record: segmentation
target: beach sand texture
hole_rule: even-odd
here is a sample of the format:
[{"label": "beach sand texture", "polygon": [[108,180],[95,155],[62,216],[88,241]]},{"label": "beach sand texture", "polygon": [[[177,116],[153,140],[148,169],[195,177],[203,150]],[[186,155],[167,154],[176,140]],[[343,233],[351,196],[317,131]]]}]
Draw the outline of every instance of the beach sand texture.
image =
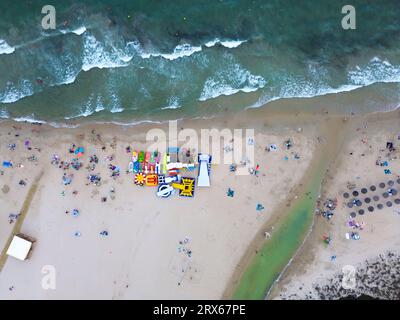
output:
[{"label": "beach sand texture", "polygon": [[[259,176],[236,176],[229,172],[229,165],[212,165],[212,188],[197,189],[194,199],[178,198],[160,199],[155,196],[155,189],[148,187],[141,188],[134,185],[132,176],[125,173],[130,158],[125,149],[129,144],[133,149],[145,149],[143,132],[147,130],[145,126],[127,129],[113,126],[96,127],[96,134],[91,134],[93,127],[74,129],[52,129],[44,126],[24,125],[17,127],[3,123],[1,137],[1,154],[14,163],[14,168],[5,168],[0,184],[9,186],[10,191],[1,194],[2,210],[1,238],[3,246],[13,228],[7,221],[8,213],[19,211],[30,185],[40,171],[44,171],[21,230],[37,240],[30,260],[23,262],[8,258],[0,275],[0,297],[7,299],[41,299],[78,298],[119,299],[132,298],[147,299],[220,298],[237,264],[251,240],[276,209],[285,202],[309,165],[316,142],[316,130],[311,124],[304,123],[302,132],[297,132],[297,127],[268,128],[258,124],[255,139],[256,163],[260,165]],[[50,164],[53,153],[63,159],[69,159],[68,149],[72,143],[85,147],[86,152],[83,158],[86,166],[90,154],[98,155],[99,163],[96,169],[104,179],[101,186],[86,185],[87,169],[69,170],[74,176],[73,182],[65,187],[62,183],[63,170]],[[56,290],[42,290],[43,266],[54,266],[56,273]],[[114,155],[113,164],[118,164],[123,169],[118,179],[110,178],[106,156]],[[279,146],[278,152],[266,152],[264,148],[273,142]],[[284,140],[292,138],[294,146],[289,150],[284,150]],[[236,191],[232,199],[226,195],[228,187]],[[38,162],[26,161],[31,154],[37,155]],[[23,143],[28,138],[33,150],[27,150]],[[205,123],[193,121],[190,126],[199,128]],[[189,248],[193,253],[190,258],[183,252],[183,248]],[[81,214],[77,218],[70,214],[75,207]],[[233,128],[240,128],[240,120],[232,120]],[[110,188],[115,188],[115,200],[110,199]],[[259,212],[255,207],[259,202],[266,208]],[[17,143],[13,152],[6,148],[11,143]],[[110,146],[114,136],[117,136],[115,150]],[[19,179],[26,179],[27,186],[18,185]],[[106,238],[98,234],[104,230],[110,232]],[[187,237],[190,241],[182,246],[178,243]],[[219,127],[223,124],[208,122],[207,125]],[[299,155],[300,159],[294,159],[294,153]],[[106,195],[107,202],[100,201]],[[15,167],[22,162],[23,168]],[[101,133],[101,142],[96,136]],[[81,237],[73,236],[78,231]]]},{"label": "beach sand texture", "polygon": [[[294,260],[268,297],[272,299],[303,299],[338,298],[342,296],[363,294],[377,298],[393,298],[393,289],[386,292],[380,280],[384,279],[387,269],[394,271],[398,268],[398,259],[389,259],[386,267],[374,269],[367,268],[390,252],[398,256],[400,243],[399,231],[400,225],[400,195],[383,195],[391,188],[400,190],[400,173],[399,148],[390,153],[386,146],[387,141],[399,146],[399,113],[395,112],[388,114],[379,114],[362,117],[353,123],[349,131],[341,152],[332,170],[326,175],[322,188],[321,204],[327,199],[338,199],[337,207],[334,211],[334,217],[329,220],[320,216],[316,217],[312,232]],[[349,265],[355,267],[358,283],[355,290],[340,290],[343,273],[342,268]],[[356,212],[355,222],[364,224],[363,230],[351,229],[348,225],[350,212]],[[354,198],[353,191],[360,193],[356,198],[362,199],[363,205],[349,208],[347,204]],[[346,240],[345,234],[352,231],[358,232],[361,240]],[[323,244],[323,236],[329,236],[333,239],[330,245]],[[377,165],[377,161],[382,163],[387,162],[387,166]],[[389,169],[391,173],[385,175],[384,169]],[[343,197],[344,192],[350,195],[348,199]],[[334,290],[320,290],[326,286]],[[358,210],[364,210],[364,214],[360,215]],[[384,286],[390,287],[387,281]],[[331,256],[337,257],[332,261]],[[370,275],[364,279],[365,274]],[[387,202],[392,203],[388,207]]]},{"label": "beach sand texture", "polygon": [[[387,115],[358,116],[348,120],[321,112],[313,114],[273,114],[267,117],[264,110],[258,109],[221,119],[180,121],[179,128],[255,128],[255,163],[260,165],[259,175],[237,176],[229,172],[229,165],[212,165],[212,188],[196,188],[195,198],[181,198],[176,195],[168,199],[157,199],[154,188],[134,186],[131,174],[125,174],[130,158],[126,151],[127,146],[137,149],[146,149],[145,134],[149,126],[120,127],[112,125],[84,125],[76,129],[54,128],[29,124],[2,123],[0,134],[2,160],[13,161],[14,168],[2,168],[0,201],[2,218],[0,240],[3,248],[12,233],[14,224],[8,223],[8,214],[19,212],[35,179],[43,172],[20,231],[37,239],[31,258],[23,262],[8,257],[0,274],[0,299],[209,299],[230,298],[244,272],[253,260],[255,250],[269,241],[264,232],[269,232],[274,236],[274,226],[284,220],[302,193],[316,160],[331,144],[334,131],[343,126],[344,140],[336,139],[337,155],[330,163],[322,184],[322,197],[337,197],[346,190],[347,181],[351,180],[358,185],[372,183],[387,177],[375,163],[376,157],[389,138],[394,139],[398,125],[398,111]],[[315,282],[316,276],[334,273],[344,263],[355,262],[389,249],[397,250],[400,245],[397,231],[400,217],[385,209],[378,215],[363,215],[367,227],[363,230],[359,241],[343,240],[346,229],[347,212],[340,200],[333,219],[328,222],[312,215],[314,223],[313,230],[269,296],[275,297],[282,291],[288,293],[301,281]],[[63,170],[50,164],[53,154],[59,155],[61,159],[71,161],[68,151],[72,143],[85,148],[84,165],[79,171],[68,169],[74,176],[72,184],[64,186],[62,181]],[[98,155],[99,163],[94,171],[102,176],[102,186],[87,185],[89,155]],[[56,269],[56,290],[43,290],[42,281],[47,265]],[[121,167],[121,176],[113,180],[107,167],[111,163]],[[335,240],[327,249],[321,243],[321,234],[330,232]],[[399,172],[399,163],[391,161],[393,177]],[[267,152],[264,147],[276,143],[279,151]],[[289,137],[293,142],[293,147],[286,151],[283,144]],[[233,198],[227,196],[228,187],[236,191]],[[72,209],[78,209],[80,213],[77,217],[71,215]],[[266,208],[261,211],[255,210],[258,202]],[[328,260],[332,254],[338,255],[335,263]],[[17,144],[14,152],[8,149],[10,143]],[[27,182],[25,186],[18,185],[21,178]],[[108,231],[108,237],[98,234],[104,230]],[[37,161],[27,160],[32,155],[37,156]],[[24,145],[28,138],[31,151]],[[366,137],[369,144],[360,143]],[[106,202],[101,202],[101,197],[108,197]],[[380,227],[385,233],[377,232]]]}]

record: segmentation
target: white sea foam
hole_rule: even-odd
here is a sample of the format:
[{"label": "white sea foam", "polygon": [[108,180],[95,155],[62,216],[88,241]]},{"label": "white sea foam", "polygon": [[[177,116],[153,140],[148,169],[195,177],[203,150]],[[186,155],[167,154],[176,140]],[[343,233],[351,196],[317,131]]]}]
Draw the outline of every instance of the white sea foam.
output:
[{"label": "white sea foam", "polygon": [[321,96],[338,93],[352,91],[362,87],[363,86],[351,85],[343,85],[336,88],[326,87],[315,88],[310,84],[304,84],[304,82],[300,82],[301,84],[292,83],[287,85],[281,89],[279,94],[275,95],[266,94],[259,98],[259,100],[246,108],[257,108],[261,107],[266,104],[274,101],[282,99],[299,98],[312,98],[317,96]]},{"label": "white sea foam", "polygon": [[74,30],[72,30],[72,34],[73,33],[77,35],[81,35],[87,31],[85,30],[87,30],[85,26],[81,26]]},{"label": "white sea foam", "polygon": [[322,82],[314,82],[308,81],[303,78],[297,77],[288,77],[288,80],[283,83],[281,87],[277,96],[281,98],[290,98],[294,97],[303,98],[307,98],[317,96],[342,92],[354,90],[362,86],[348,84],[333,88]]},{"label": "white sea foam", "polygon": [[211,40],[205,43],[204,45],[207,47],[212,47],[216,45],[216,44],[220,42],[221,41],[217,38],[213,39],[215,40]]},{"label": "white sea foam", "polygon": [[1,110],[0,111],[0,118],[4,119],[8,119],[9,117],[9,112],[8,114],[7,110],[3,109]]},{"label": "white sea foam", "polygon": [[227,41],[223,41],[219,42],[225,47],[230,48],[235,48],[239,46],[243,43],[247,42],[247,40],[225,40]]},{"label": "white sea foam", "polygon": [[203,49],[200,48],[202,47],[192,46],[189,44],[184,44],[176,46],[171,54],[162,54],[162,57],[167,58],[165,59],[173,60],[189,56],[197,52],[199,52]]},{"label": "white sea foam", "polygon": [[78,128],[79,126],[79,124],[70,124],[58,122],[49,122],[48,125],[49,125],[56,128]]},{"label": "white sea foam", "polygon": [[[181,58],[190,56],[198,52],[202,51],[202,46],[193,46],[187,43],[184,43],[176,46],[171,53],[150,52],[146,52],[138,41],[127,42],[127,48],[132,49],[144,59],[148,59],[152,57],[162,57],[169,60],[175,60]],[[217,38],[207,42],[203,45],[207,47],[212,47],[219,44],[227,48],[235,48],[239,46],[243,43],[247,42],[247,40],[221,40]]]},{"label": "white sea foam", "polygon": [[[332,87],[325,83],[325,79],[329,77],[328,73],[320,68],[310,65],[308,71],[313,82],[301,77],[289,76],[280,81],[280,86],[279,91],[272,94],[266,94],[256,103],[249,108],[259,107],[269,102],[284,98],[312,98],[312,97],[351,91],[376,83],[383,82],[400,82],[400,66],[391,64],[389,61],[375,57],[365,65],[355,67],[348,72],[348,83],[336,87]],[[227,88],[220,88],[221,91],[231,92],[231,94],[237,93],[229,87]],[[218,96],[218,90],[216,90],[213,95]]]},{"label": "white sea foam", "polygon": [[308,66],[308,74],[306,77],[293,75],[286,75],[282,74],[278,81],[278,85],[275,87],[269,87],[255,103],[246,108],[257,108],[269,103],[280,99],[297,98],[308,98],[347,91],[355,90],[361,86],[359,86],[346,84],[336,88],[332,88],[326,83],[329,78],[329,74],[327,70],[314,62],[310,62]]},{"label": "white sea foam", "polygon": [[138,53],[139,53],[142,58],[147,59],[153,57],[162,57],[169,60],[175,60],[181,58],[190,56],[193,54],[202,50],[201,46],[192,46],[189,44],[182,44],[175,47],[172,53],[146,53],[138,43],[136,42],[137,43],[132,43],[136,48]]},{"label": "white sea foam", "polygon": [[114,92],[112,92],[110,96],[111,96],[112,102],[112,108],[110,110],[111,113],[119,113],[124,111],[124,109],[121,104],[120,101],[119,96]]},{"label": "white sea foam", "polygon": [[23,80],[21,81],[15,85],[15,84],[11,82],[7,83],[6,90],[2,93],[0,93],[0,103],[12,103],[17,101],[24,97],[32,95],[34,94],[32,83],[28,80]]},{"label": "white sea foam", "polygon": [[62,29],[59,31],[63,34],[73,33],[77,35],[81,35],[87,31],[86,27],[84,26],[80,26],[82,27],[79,27],[73,30],[67,29]]},{"label": "white sea foam", "polygon": [[90,115],[94,114],[94,110],[93,112],[89,106],[82,108],[82,111],[78,114],[71,116],[65,116],[64,119],[69,120],[75,119],[78,118],[92,116]]},{"label": "white sea foam", "polygon": [[312,98],[312,97],[351,91],[376,83],[383,82],[400,82],[400,66],[392,65],[389,61],[374,57],[365,65],[361,66],[357,65],[348,72],[348,83],[335,87],[330,86],[323,81],[329,75],[321,69],[310,65],[309,68],[310,77],[314,81],[310,81],[300,77],[289,76],[285,79],[280,81],[281,85],[278,92],[263,95],[263,97],[249,108],[256,108],[273,101],[284,98]]},{"label": "white sea foam", "polygon": [[35,117],[33,114],[30,116],[14,118],[13,120],[17,122],[21,122],[36,123],[45,124],[46,122],[47,121],[39,120],[35,119]]},{"label": "white sea foam", "polygon": [[[127,42],[127,48],[132,49],[144,59],[148,59],[152,57],[162,57],[169,60],[174,60],[193,55],[195,53],[202,51],[202,46],[193,46],[187,43],[181,44],[176,46],[171,53],[150,52],[146,52],[138,41]],[[221,40],[217,38],[204,44],[204,46],[209,47],[215,46],[218,43],[225,47],[230,48],[235,48],[241,45],[243,43],[248,41],[246,40]],[[131,55],[128,61],[133,57]]]},{"label": "white sea foam", "polygon": [[77,74],[73,73],[72,74],[68,74],[64,79],[64,80],[61,81],[56,84],[57,85],[65,85],[69,84],[74,83],[77,77]]},{"label": "white sea foam", "polygon": [[112,113],[120,113],[124,111],[124,108],[120,107],[114,107],[109,111]]},{"label": "white sea foam", "polygon": [[212,47],[218,44],[220,44],[225,47],[228,48],[235,48],[248,41],[246,40],[220,40],[219,38],[215,38],[214,40],[209,41],[204,44],[207,47]]},{"label": "white sea foam", "polygon": [[[6,90],[2,93],[0,91],[0,103],[13,103],[23,98],[34,95],[35,93],[33,84],[28,80],[23,80],[15,85],[11,82],[7,84]],[[59,77],[60,81],[53,83],[48,84],[51,87],[60,85],[69,84],[75,82],[77,76],[74,72],[70,72],[67,70],[61,70],[65,73]]]},{"label": "white sea foam", "polygon": [[9,45],[5,40],[1,39],[0,40],[0,55],[3,54],[10,54],[14,52],[15,50],[15,48]]},{"label": "white sea foam", "polygon": [[89,96],[89,97],[85,103],[84,102],[81,108],[80,107],[80,112],[77,114],[69,116],[65,116],[64,119],[69,120],[83,117],[87,117],[95,113],[95,111],[92,106],[93,104],[94,98],[93,94]]},{"label": "white sea foam", "polygon": [[166,106],[161,108],[162,110],[173,109],[177,109],[181,108],[180,101],[179,103],[179,98],[175,96],[173,96],[168,99],[168,105]]},{"label": "white sea foam", "polygon": [[220,71],[213,77],[208,78],[205,83],[199,99],[199,101],[203,101],[215,98],[222,95],[231,95],[241,91],[244,92],[252,92],[264,87],[267,84],[264,78],[258,75],[253,75],[247,70],[243,68],[238,64],[235,64],[227,70]]},{"label": "white sea foam", "polygon": [[99,112],[105,110],[104,103],[103,105],[103,100],[101,96],[98,96],[97,98],[95,112]]},{"label": "white sea foam", "polygon": [[113,68],[127,66],[126,59],[127,61],[127,56],[114,48],[112,48],[112,52],[108,52],[104,47],[94,36],[90,34],[86,34],[84,44],[84,50],[82,68],[83,71],[88,71],[93,68]]},{"label": "white sea foam", "polygon": [[393,65],[388,61],[375,57],[370,60],[368,64],[364,66],[357,66],[352,70],[349,71],[348,76],[348,81],[352,84],[356,85],[363,86],[369,85],[376,82],[400,82],[400,66]]},{"label": "white sea foam", "polygon": [[[93,68],[113,68],[127,66],[129,62],[133,57],[123,51],[112,47],[109,53],[101,43],[97,41],[93,35],[86,33],[84,43],[84,51],[82,61],[82,66],[81,70],[76,70],[73,65],[63,66],[57,66],[57,80],[47,85],[52,86],[56,86],[74,83],[81,71],[88,71]],[[0,91],[0,103],[13,103],[23,98],[34,94],[33,85],[29,80],[22,80],[16,84],[10,82],[2,93]],[[0,54],[3,53],[7,53],[4,48],[7,44],[4,40],[0,40]],[[85,27],[81,27],[71,32],[84,34]]]},{"label": "white sea foam", "polygon": [[138,54],[142,59],[148,59],[154,57],[161,57],[172,61],[181,58],[190,56],[193,54],[202,50],[201,46],[192,46],[189,44],[183,44],[177,45],[171,53],[150,52],[146,52],[138,41],[132,41],[127,43],[126,48],[127,46],[127,50],[125,50],[134,54]]},{"label": "white sea foam", "polygon": [[79,116],[82,117],[87,117],[93,114],[94,114],[94,112],[88,104],[84,110]]}]

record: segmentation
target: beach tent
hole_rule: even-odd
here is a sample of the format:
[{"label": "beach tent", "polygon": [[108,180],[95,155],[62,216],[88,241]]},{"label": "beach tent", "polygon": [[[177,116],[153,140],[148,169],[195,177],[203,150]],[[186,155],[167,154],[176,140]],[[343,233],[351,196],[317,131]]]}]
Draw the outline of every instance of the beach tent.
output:
[{"label": "beach tent", "polygon": [[8,161],[3,161],[2,165],[4,166],[2,167],[12,167],[12,163]]},{"label": "beach tent", "polygon": [[211,156],[207,154],[199,154],[198,158],[199,166],[199,171],[197,185],[200,187],[209,187],[210,185],[210,179],[209,175],[211,160]]},{"label": "beach tent", "polygon": [[11,243],[7,251],[7,255],[11,256],[15,258],[23,261],[27,259],[28,255],[31,250],[32,246],[32,242],[23,238],[23,237],[16,235],[13,238]]}]

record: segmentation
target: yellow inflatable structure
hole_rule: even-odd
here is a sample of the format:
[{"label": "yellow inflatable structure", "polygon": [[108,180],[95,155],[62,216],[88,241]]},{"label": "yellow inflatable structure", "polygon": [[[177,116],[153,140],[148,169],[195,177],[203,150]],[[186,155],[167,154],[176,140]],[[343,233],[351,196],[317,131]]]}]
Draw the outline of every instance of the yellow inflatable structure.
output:
[{"label": "yellow inflatable structure", "polygon": [[184,178],[184,176],[181,180],[181,183],[173,183],[171,184],[173,188],[175,188],[179,190],[179,195],[185,197],[193,197],[194,195],[195,183],[195,179],[193,178]]}]

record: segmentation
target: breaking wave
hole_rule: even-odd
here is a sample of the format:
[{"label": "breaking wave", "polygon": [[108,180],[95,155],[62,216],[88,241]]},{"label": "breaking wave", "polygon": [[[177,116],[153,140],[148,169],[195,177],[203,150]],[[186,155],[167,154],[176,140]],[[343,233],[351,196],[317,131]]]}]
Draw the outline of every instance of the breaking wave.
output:
[{"label": "breaking wave", "polygon": [[9,45],[5,40],[1,39],[0,40],[0,55],[3,54],[10,54],[14,52],[15,50],[15,48]]},{"label": "breaking wave", "polygon": [[13,119],[14,121],[19,122],[38,123],[43,124],[44,124],[47,122],[45,121],[35,119],[35,116],[33,115],[30,116],[24,117],[18,117]]},{"label": "breaking wave", "polygon": [[9,82],[7,84],[4,92],[0,94],[0,102],[3,103],[12,103],[17,101],[24,97],[29,96],[34,94],[33,86],[31,82],[28,80],[20,80],[15,86],[13,83]]},{"label": "breaking wave", "polygon": [[60,30],[60,31],[62,34],[73,33],[77,35],[81,35],[87,31],[86,27],[84,26],[80,26],[82,27],[79,27],[75,29],[71,30],[65,29]]},{"label": "breaking wave", "polygon": [[396,66],[392,65],[389,61],[375,57],[371,59],[367,65],[363,67],[357,66],[352,70],[350,70],[348,74],[348,78],[349,82],[355,85],[364,86],[372,84],[376,82],[400,82],[400,66]]},{"label": "breaking wave", "polygon": [[220,40],[219,38],[215,38],[214,40],[209,41],[204,44],[207,47],[212,47],[218,44],[220,44],[225,47],[228,48],[235,48],[239,46],[243,43],[247,42],[247,40]]},{"label": "breaking wave", "polygon": [[168,99],[168,105],[164,107],[161,107],[161,110],[176,109],[182,108],[181,107],[180,102],[178,97],[174,96]]},{"label": "breaking wave", "polygon": [[136,44],[138,51],[139,53],[142,58],[147,59],[153,57],[162,57],[169,60],[174,60],[185,57],[188,57],[197,52],[199,52],[202,50],[201,46],[190,46],[192,45],[186,43],[184,44],[179,45],[175,47],[172,53],[148,53],[144,52],[142,48],[138,46],[137,46],[137,42]]},{"label": "breaking wave", "polygon": [[112,47],[111,51],[107,51],[103,45],[92,35],[88,34],[85,38],[84,43],[84,49],[82,65],[82,71],[88,71],[93,68],[114,68],[127,66],[127,62],[129,62],[132,57],[128,57],[122,52]]},{"label": "breaking wave", "polygon": [[[47,86],[51,87],[71,84],[75,82],[80,72],[86,72],[95,68],[102,69],[127,67],[135,55],[145,59],[149,59],[155,57],[161,57],[170,61],[190,56],[203,50],[201,46],[195,46],[185,43],[176,46],[170,53],[150,52],[145,51],[138,41],[133,41],[127,42],[124,48],[118,48],[110,44],[103,43],[97,40],[95,36],[86,29],[85,25],[72,30],[65,29],[60,31],[63,34],[73,33],[82,37],[83,46],[81,62],[80,66],[72,64],[76,61],[73,56],[69,60],[69,64],[62,63],[59,56],[53,59],[54,66],[52,69],[56,79],[48,83]],[[0,103],[12,103],[41,91],[44,88],[37,88],[36,92],[31,80],[21,80],[19,84],[9,83],[3,92],[0,92]],[[233,48],[238,46],[247,40],[227,40],[221,41],[217,38],[213,43],[219,43],[228,48]],[[15,48],[8,45],[4,40],[0,40],[0,54],[10,54],[14,52]],[[21,49],[34,43],[31,41],[23,45],[20,45]],[[121,106],[111,109],[115,112],[121,112]],[[250,86],[239,89],[245,91],[251,91]],[[44,39],[46,37],[33,40],[35,43]],[[210,47],[210,41],[204,45]]]},{"label": "breaking wave", "polygon": [[235,64],[233,67],[227,70],[217,72],[215,76],[208,78],[205,83],[198,101],[203,101],[221,96],[222,95],[231,95],[236,93],[240,91],[245,92],[252,92],[264,87],[266,83],[265,79],[261,76],[252,74],[247,70],[243,69],[239,64]]}]

